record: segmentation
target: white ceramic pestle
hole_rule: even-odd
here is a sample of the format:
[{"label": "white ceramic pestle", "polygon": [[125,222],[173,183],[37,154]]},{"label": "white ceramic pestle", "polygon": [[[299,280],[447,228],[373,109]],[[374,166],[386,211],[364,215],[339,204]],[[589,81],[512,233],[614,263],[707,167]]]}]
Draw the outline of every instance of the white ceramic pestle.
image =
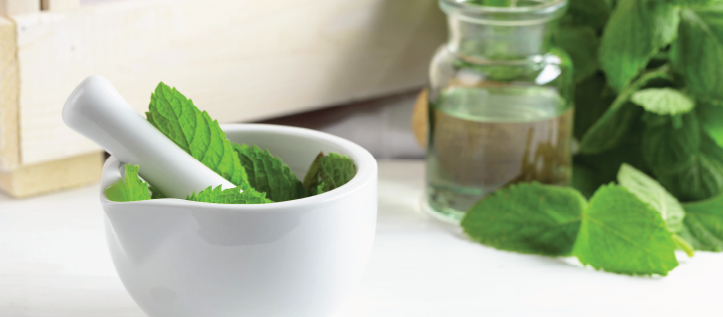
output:
[{"label": "white ceramic pestle", "polygon": [[72,93],[65,103],[62,113],[62,118],[67,126],[93,141],[123,163],[131,163],[140,167],[139,175],[168,197],[184,199],[193,192],[199,192],[210,186],[222,185],[223,189],[234,188],[235,186],[184,151],[152,125],[129,105],[108,80],[100,76],[92,76],[85,79]]}]

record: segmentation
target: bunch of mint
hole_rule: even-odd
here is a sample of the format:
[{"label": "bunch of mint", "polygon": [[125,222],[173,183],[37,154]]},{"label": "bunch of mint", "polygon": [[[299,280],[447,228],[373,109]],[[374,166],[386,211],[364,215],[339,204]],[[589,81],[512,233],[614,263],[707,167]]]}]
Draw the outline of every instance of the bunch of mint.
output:
[{"label": "bunch of mint", "polygon": [[[523,184],[510,186],[485,199],[469,211],[462,223],[464,230],[475,240],[504,250],[549,255],[575,255],[584,264],[616,273],[631,274],[665,274],[677,265],[674,253],[676,247],[692,254],[692,250],[723,251],[723,0],[569,0],[569,9],[552,38],[554,44],[566,50],[572,58],[575,71],[575,136],[579,143],[579,152],[574,158],[573,189],[535,184]],[[484,5],[509,6],[511,1],[479,0]]]},{"label": "bunch of mint", "polygon": [[[237,144],[231,142],[226,138],[217,121],[212,119],[206,111],[201,111],[188,99],[174,88],[168,86],[161,82],[152,95],[147,118],[150,123],[190,155],[238,187],[231,189],[222,190],[220,186],[207,188],[199,193],[190,193],[186,200],[211,203],[232,204],[259,204],[285,201],[303,198],[333,190],[347,183],[356,175],[356,166],[350,158],[333,153],[325,155],[321,152],[312,163],[302,183],[285,163],[279,158],[255,145]],[[123,202],[164,198],[161,192],[141,180],[138,175],[139,166],[127,164],[123,180],[106,189],[106,195],[109,200]]]}]

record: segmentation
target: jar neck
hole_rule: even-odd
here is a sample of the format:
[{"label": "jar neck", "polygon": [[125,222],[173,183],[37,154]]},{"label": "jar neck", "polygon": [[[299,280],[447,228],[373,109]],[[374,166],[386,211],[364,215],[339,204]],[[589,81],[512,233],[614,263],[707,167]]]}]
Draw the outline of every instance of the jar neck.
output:
[{"label": "jar neck", "polygon": [[473,61],[480,60],[510,61],[528,59],[534,56],[546,54],[551,48],[551,35],[555,26],[555,21],[550,21],[542,23],[521,25],[500,25],[471,22],[449,15],[448,19],[449,29],[449,39],[447,45],[448,50],[462,59]]}]

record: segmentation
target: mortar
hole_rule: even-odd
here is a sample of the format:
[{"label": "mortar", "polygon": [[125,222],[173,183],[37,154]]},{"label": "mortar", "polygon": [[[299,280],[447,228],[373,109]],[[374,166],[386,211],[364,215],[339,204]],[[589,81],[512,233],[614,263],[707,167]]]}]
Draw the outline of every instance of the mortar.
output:
[{"label": "mortar", "polygon": [[239,124],[221,126],[231,141],[265,148],[288,164],[297,176],[303,177],[308,167],[321,150],[349,156],[357,166],[357,174],[350,182],[334,190],[315,196],[291,201],[254,205],[226,205],[194,202],[177,199],[162,199],[134,202],[112,202],[105,197],[105,189],[121,179],[122,163],[112,156],[104,166],[100,199],[106,215],[106,236],[113,262],[126,289],[141,308],[151,317],[272,316],[331,316],[340,308],[359,282],[369,257],[374,238],[377,209],[377,165],[371,154],[352,142],[321,132],[306,129],[269,125]]}]

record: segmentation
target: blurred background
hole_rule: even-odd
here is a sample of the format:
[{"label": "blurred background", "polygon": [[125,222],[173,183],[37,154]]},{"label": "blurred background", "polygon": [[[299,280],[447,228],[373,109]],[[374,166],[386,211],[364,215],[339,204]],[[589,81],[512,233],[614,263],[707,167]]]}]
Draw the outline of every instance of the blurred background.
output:
[{"label": "blurred background", "polygon": [[106,77],[139,113],[146,112],[152,91],[160,81],[176,88],[222,123],[257,122],[298,126],[321,130],[349,139],[365,147],[378,158],[421,158],[424,152],[416,143],[411,130],[410,118],[416,97],[426,80],[429,61],[435,50],[446,38],[445,19],[434,0],[291,0],[287,1],[199,0],[0,0],[0,189],[6,195],[19,198],[87,185],[98,181],[104,155],[96,145],[66,127],[61,118],[62,106],[73,88],[88,76],[96,74]]}]

